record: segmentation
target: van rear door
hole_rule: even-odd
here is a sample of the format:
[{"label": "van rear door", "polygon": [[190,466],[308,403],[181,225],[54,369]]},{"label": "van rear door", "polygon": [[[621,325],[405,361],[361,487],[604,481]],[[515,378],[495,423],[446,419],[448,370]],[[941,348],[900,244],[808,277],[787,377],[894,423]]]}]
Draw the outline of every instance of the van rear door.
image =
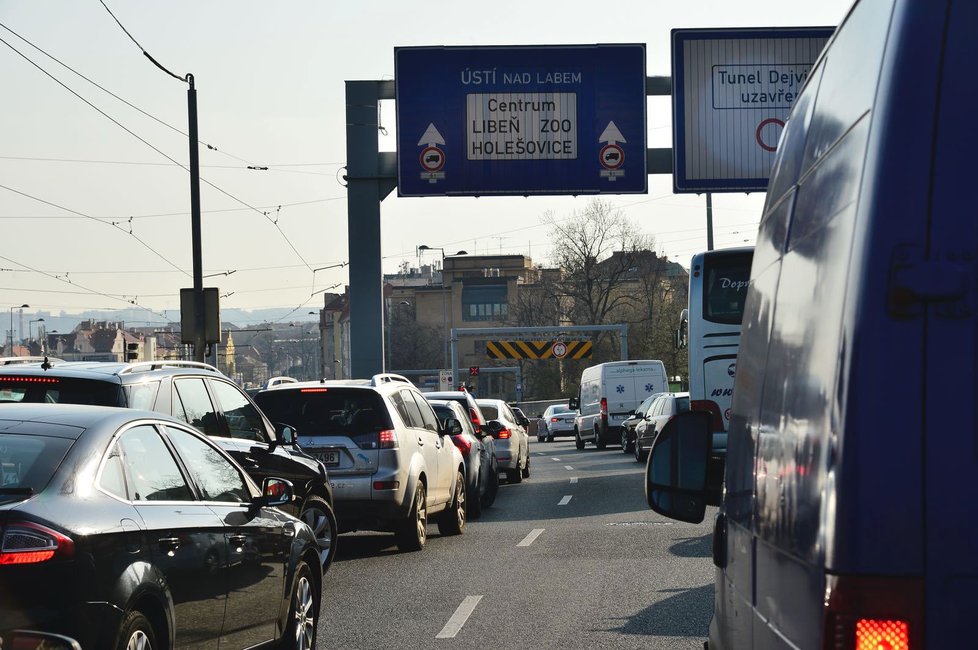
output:
[{"label": "van rear door", "polygon": [[943,50],[944,62],[937,120],[932,121],[937,135],[933,168],[930,248],[921,266],[934,273],[929,289],[935,294],[926,306],[926,325],[923,437],[925,538],[926,648],[955,647],[974,637],[974,616],[978,606],[978,520],[973,516],[978,472],[978,414],[976,410],[978,366],[975,247],[978,242],[978,222],[974,205],[973,188],[978,132],[973,126],[974,84],[961,75],[973,68],[978,49],[972,33],[978,22],[978,2],[953,2],[945,20],[949,30]]}]

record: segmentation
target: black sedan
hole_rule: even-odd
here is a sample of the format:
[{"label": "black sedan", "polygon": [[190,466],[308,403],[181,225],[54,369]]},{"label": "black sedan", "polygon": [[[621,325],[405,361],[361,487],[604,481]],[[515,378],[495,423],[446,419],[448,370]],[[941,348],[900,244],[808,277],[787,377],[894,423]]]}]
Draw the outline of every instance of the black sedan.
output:
[{"label": "black sedan", "polygon": [[0,620],[7,629],[32,629],[75,637],[83,648],[128,648],[213,647],[244,648],[267,643],[303,650],[315,647],[323,570],[316,538],[307,524],[275,508],[292,499],[292,484],[281,478],[268,477],[260,490],[227,453],[193,428],[159,413],[106,407],[51,404],[11,404],[0,407]]}]

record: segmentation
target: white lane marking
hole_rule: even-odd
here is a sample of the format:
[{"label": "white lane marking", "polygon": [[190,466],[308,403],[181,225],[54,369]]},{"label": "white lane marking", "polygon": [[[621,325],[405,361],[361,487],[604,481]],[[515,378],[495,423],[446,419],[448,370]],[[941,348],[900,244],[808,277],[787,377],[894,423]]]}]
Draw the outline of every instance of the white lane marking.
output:
[{"label": "white lane marking", "polygon": [[483,597],[481,594],[474,596],[468,596],[464,599],[442,630],[435,637],[441,639],[448,638],[454,638],[458,633]]},{"label": "white lane marking", "polygon": [[561,459],[560,458],[552,457],[552,460],[559,462],[560,462]]},{"label": "white lane marking", "polygon": [[576,484],[578,481],[578,477],[571,477],[570,480],[570,484]]},{"label": "white lane marking", "polygon": [[534,529],[516,546],[521,547],[525,547],[531,545],[536,538],[545,530],[543,529]]},{"label": "white lane marking", "polygon": [[572,499],[572,495],[565,495],[560,501],[558,504],[559,506],[563,506],[568,504],[571,500]]},{"label": "white lane marking", "polygon": [[565,466],[565,469],[571,471],[574,469],[572,466]]}]

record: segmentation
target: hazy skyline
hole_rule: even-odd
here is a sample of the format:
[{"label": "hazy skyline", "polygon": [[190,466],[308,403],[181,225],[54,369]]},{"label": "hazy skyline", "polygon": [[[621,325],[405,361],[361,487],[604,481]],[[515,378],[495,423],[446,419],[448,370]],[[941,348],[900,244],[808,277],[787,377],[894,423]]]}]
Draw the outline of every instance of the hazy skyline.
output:
[{"label": "hazy skyline", "polygon": [[[649,76],[670,75],[670,29],[682,27],[832,26],[841,21],[849,0],[814,3],[704,1],[540,4],[500,2],[490,5],[460,2],[274,3],[205,0],[156,3],[104,0],[139,45],[177,75],[193,74],[198,95],[199,130],[200,150],[205,285],[220,287],[224,309],[278,308],[297,317],[320,308],[325,288],[347,284],[346,196],[340,178],[346,153],[344,80],[393,78],[394,46],[646,43]],[[192,286],[188,173],[175,162],[187,165],[187,85],[154,67],[98,0],[5,0],[0,3],[0,72],[5,80],[4,135],[0,155],[0,313],[27,302],[33,313],[140,307],[171,314],[179,311],[179,287]],[[563,218],[584,207],[588,197],[474,198],[396,198],[396,191],[381,204],[384,272],[394,272],[403,260],[417,266],[418,244],[478,254],[520,253],[546,266],[551,244],[540,218],[548,210]],[[685,265],[693,252],[706,248],[704,199],[697,195],[673,195],[669,176],[652,175],[647,195],[603,196],[657,240],[658,251]],[[753,243],[763,195],[714,194],[714,228],[717,248]],[[661,96],[649,99],[648,147],[671,147],[670,100]],[[382,150],[394,150],[394,104],[385,101],[380,108]],[[121,102],[63,66],[68,66],[132,105]],[[424,254],[423,264],[439,259],[435,251]]]}]

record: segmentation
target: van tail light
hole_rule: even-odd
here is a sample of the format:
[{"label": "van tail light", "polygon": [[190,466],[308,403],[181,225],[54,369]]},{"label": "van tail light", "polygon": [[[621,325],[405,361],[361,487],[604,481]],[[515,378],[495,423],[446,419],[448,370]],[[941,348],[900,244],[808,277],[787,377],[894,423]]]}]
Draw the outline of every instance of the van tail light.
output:
[{"label": "van tail light", "polygon": [[452,439],[455,445],[460,451],[463,457],[467,457],[469,455],[472,446],[470,441],[466,439],[462,434],[452,436]]},{"label": "van tail light", "polygon": [[600,401],[600,416],[602,423],[607,424],[608,420],[608,409],[607,398],[602,397]]},{"label": "van tail light", "polygon": [[714,400],[690,400],[690,410],[709,411],[711,414],[711,432],[722,432],[726,430],[723,421],[719,406]]},{"label": "van tail light", "polygon": [[398,448],[398,442],[396,432],[392,428],[387,430],[382,430],[378,432],[378,449],[394,449]]},{"label": "van tail light", "polygon": [[823,650],[919,650],[924,648],[924,593],[923,580],[915,578],[893,578],[850,576],[828,576],[826,589]]},{"label": "van tail light", "polygon": [[498,439],[511,439],[512,433],[510,429],[504,427],[497,432],[493,434],[493,438]]},{"label": "van tail light", "polygon": [[47,527],[30,522],[18,522],[5,525],[2,530],[2,540],[0,540],[0,565],[17,565],[41,563],[54,559],[65,559],[74,557],[74,543],[72,539]]}]

